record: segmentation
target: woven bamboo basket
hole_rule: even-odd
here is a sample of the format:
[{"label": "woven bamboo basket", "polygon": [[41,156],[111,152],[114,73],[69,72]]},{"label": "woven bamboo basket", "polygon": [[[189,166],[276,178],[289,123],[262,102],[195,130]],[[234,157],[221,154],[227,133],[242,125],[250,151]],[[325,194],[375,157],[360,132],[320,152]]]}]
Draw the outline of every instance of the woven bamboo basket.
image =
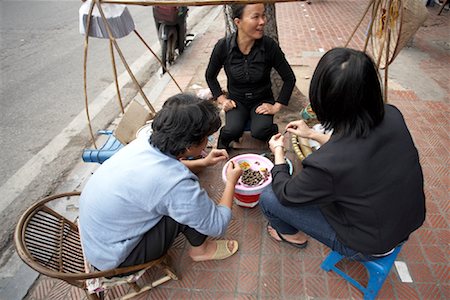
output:
[{"label": "woven bamboo basket", "polygon": [[[380,1],[375,1],[372,7],[372,14],[374,22],[371,34],[371,38],[373,49],[373,54],[375,61],[379,63],[379,67],[383,69],[393,61],[400,51],[412,37],[421,25],[424,23],[428,16],[428,12],[422,0],[382,0]],[[389,31],[385,30],[385,25],[389,26]],[[387,45],[389,45],[389,49],[386,50]],[[386,55],[388,55],[388,59],[386,61]],[[390,3],[390,10],[388,8]]]}]

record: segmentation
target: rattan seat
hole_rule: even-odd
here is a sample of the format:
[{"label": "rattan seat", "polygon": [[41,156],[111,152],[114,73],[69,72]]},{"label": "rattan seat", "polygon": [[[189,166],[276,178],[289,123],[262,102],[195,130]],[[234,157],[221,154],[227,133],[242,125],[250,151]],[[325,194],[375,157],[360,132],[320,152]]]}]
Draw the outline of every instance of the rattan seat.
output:
[{"label": "rattan seat", "polygon": [[[80,196],[80,192],[70,192],[47,197],[34,204],[22,214],[16,227],[14,239],[17,252],[20,258],[33,269],[46,276],[63,280],[70,284],[83,289],[89,299],[99,299],[99,295],[88,290],[87,280],[107,278],[108,288],[117,286],[110,277],[118,276],[131,273],[144,273],[143,271],[158,267],[165,274],[161,278],[140,286],[135,282],[138,278],[124,282],[123,277],[119,277],[116,284],[130,284],[129,293],[119,299],[128,299],[149,290],[154,287],[171,279],[178,280],[177,276],[169,265],[167,255],[156,260],[140,265],[103,271],[93,271],[85,261],[77,225],[51,208],[48,204],[57,199]],[[103,296],[102,289],[97,289],[101,297]]]}]

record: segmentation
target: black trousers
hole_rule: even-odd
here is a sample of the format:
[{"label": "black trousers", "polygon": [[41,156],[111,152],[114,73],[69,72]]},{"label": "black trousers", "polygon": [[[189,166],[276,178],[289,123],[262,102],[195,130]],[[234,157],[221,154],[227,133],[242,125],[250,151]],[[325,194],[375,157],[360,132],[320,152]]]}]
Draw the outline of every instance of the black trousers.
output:
[{"label": "black trousers", "polygon": [[126,267],[145,263],[159,258],[165,255],[179,233],[183,233],[190,244],[195,247],[203,244],[207,237],[208,236],[202,234],[188,226],[180,224],[173,219],[165,215],[157,224],[144,235],[142,239],[125,260],[125,261],[121,263],[119,267]]},{"label": "black trousers", "polygon": [[258,103],[250,107],[236,101],[236,108],[228,111],[225,115],[226,119],[225,126],[221,128],[217,147],[220,149],[226,149],[232,141],[237,140],[241,137],[244,131],[247,121],[251,120],[251,128],[250,128],[252,137],[267,142],[274,134],[278,133],[278,126],[273,123],[274,115],[266,115],[258,114],[254,111],[262,103]]}]

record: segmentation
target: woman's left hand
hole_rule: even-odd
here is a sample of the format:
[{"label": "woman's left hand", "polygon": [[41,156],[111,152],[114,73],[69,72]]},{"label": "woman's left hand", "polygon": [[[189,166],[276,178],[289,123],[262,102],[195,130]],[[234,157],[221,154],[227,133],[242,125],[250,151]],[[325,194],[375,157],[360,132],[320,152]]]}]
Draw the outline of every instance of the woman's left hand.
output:
[{"label": "woman's left hand", "polygon": [[269,142],[269,146],[271,151],[274,155],[274,161],[275,165],[283,164],[286,163],[285,158],[285,157],[284,136],[282,134],[278,133],[271,138]]},{"label": "woman's left hand", "polygon": [[277,102],[278,103],[273,104],[267,103],[263,103],[256,108],[255,112],[258,114],[262,114],[267,115],[265,114],[275,115],[281,108],[282,106],[283,105]]},{"label": "woman's left hand", "polygon": [[284,136],[281,134],[279,133],[275,135],[269,140],[269,147],[271,151],[274,155],[277,148],[281,148],[284,149]]},{"label": "woman's left hand", "polygon": [[229,156],[226,150],[224,149],[212,149],[208,155],[204,158],[206,167],[207,166],[211,166],[216,164],[221,161],[225,161],[229,159]]}]

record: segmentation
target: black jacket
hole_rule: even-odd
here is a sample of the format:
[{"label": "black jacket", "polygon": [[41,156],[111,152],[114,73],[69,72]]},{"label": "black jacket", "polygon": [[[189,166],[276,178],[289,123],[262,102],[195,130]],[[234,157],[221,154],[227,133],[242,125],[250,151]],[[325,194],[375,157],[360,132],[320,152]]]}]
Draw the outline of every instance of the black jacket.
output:
[{"label": "black jacket", "polygon": [[273,167],[273,189],[282,205],[304,205],[317,204],[330,224],[335,230],[340,241],[348,247],[366,254],[379,254],[387,252],[403,241],[425,221],[425,198],[423,188],[423,176],[418,154],[400,111],[391,105],[385,105],[385,117],[381,124],[372,130],[367,138],[343,137],[332,136],[329,141],[303,161],[303,170],[291,179],[284,164]]},{"label": "black jacket", "polygon": [[283,85],[277,101],[284,105],[288,105],[295,83],[295,76],[284,55],[278,44],[272,39],[266,36],[256,41],[249,54],[247,55],[242,54],[236,42],[236,36],[235,34],[230,37],[220,39],[216,44],[211,55],[209,63],[206,72],[206,81],[215,99],[222,94],[222,89],[217,79],[218,75],[223,66],[228,80],[227,84],[228,94],[230,99],[244,103],[273,102],[274,99],[271,87],[270,73],[273,67],[278,72],[283,81]]}]

